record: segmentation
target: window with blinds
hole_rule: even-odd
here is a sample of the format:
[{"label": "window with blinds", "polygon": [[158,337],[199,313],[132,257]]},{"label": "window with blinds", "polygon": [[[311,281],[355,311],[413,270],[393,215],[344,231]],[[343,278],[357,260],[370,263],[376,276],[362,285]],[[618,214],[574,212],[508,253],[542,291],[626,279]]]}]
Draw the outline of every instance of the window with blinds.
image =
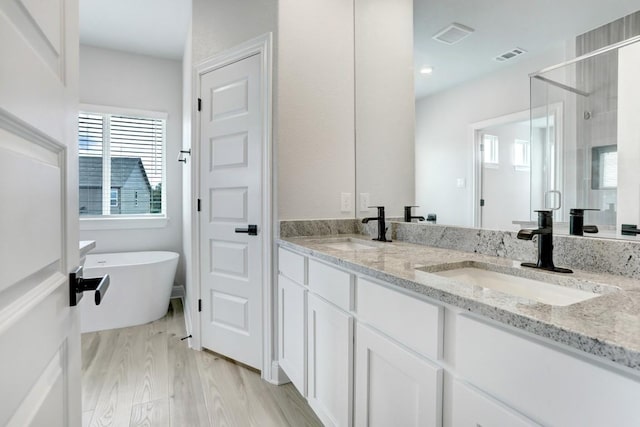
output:
[{"label": "window with blinds", "polygon": [[79,117],[79,211],[81,216],[150,215],[164,215],[163,166],[163,152],[165,145],[165,120],[156,118],[127,116],[127,115],[80,112]]}]

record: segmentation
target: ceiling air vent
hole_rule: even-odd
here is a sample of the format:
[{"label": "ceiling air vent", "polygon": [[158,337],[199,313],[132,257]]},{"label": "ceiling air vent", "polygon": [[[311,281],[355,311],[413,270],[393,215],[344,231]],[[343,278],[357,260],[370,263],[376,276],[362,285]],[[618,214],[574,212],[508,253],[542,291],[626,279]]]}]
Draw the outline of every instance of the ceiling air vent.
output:
[{"label": "ceiling air vent", "polygon": [[504,62],[508,60],[510,60],[527,52],[526,50],[519,48],[515,48],[496,57],[495,58],[496,61],[500,62]]},{"label": "ceiling air vent", "polygon": [[458,23],[454,23],[440,31],[432,37],[434,40],[450,45],[456,44],[468,36],[476,30]]}]

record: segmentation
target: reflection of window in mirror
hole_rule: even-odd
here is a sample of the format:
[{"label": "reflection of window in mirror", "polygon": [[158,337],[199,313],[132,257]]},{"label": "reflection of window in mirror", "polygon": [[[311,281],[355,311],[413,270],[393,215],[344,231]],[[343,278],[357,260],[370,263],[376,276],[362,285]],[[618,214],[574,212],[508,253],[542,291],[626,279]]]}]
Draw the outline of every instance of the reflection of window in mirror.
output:
[{"label": "reflection of window in mirror", "polygon": [[592,147],[592,162],[591,173],[592,189],[613,189],[617,188],[617,145],[610,145],[606,146]]},{"label": "reflection of window in mirror", "polygon": [[482,144],[481,149],[483,153],[483,166],[493,168],[497,168],[499,164],[499,142],[498,137],[494,135],[484,134],[482,140]]},{"label": "reflection of window in mirror", "polygon": [[515,139],[513,146],[513,163],[515,171],[528,171],[530,168],[530,145],[529,141]]},{"label": "reflection of window in mirror", "polygon": [[119,193],[119,189],[115,188],[112,188],[110,191],[110,206],[113,207],[117,207],[118,205]]}]

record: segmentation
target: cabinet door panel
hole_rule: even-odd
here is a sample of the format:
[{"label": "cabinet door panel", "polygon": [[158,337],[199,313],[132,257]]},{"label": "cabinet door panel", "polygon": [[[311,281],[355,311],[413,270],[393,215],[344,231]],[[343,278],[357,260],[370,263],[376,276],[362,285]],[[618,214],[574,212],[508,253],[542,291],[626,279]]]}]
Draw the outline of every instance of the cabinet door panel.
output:
[{"label": "cabinet door panel", "polygon": [[352,422],[352,390],[353,318],[345,312],[312,294],[308,294],[308,402],[321,420],[327,426],[350,426]]},{"label": "cabinet door panel", "polygon": [[356,337],[356,377],[355,400],[356,426],[363,426],[442,426],[442,384],[443,370],[438,366],[414,354],[363,325],[358,323]]},{"label": "cabinet door panel", "polygon": [[640,425],[640,407],[637,400],[640,395],[640,381],[637,376],[623,373],[576,351],[570,351],[512,329],[487,323],[462,314],[457,320],[456,341],[456,366],[459,374],[469,382],[523,414],[545,425],[578,426],[613,426]]},{"label": "cabinet door panel", "polygon": [[279,328],[279,364],[301,394],[306,397],[306,368],[305,364],[306,354],[306,289],[280,274],[278,278]]},{"label": "cabinet door panel", "polygon": [[453,385],[453,408],[452,423],[453,427],[483,427],[498,426],[521,427],[534,427],[539,425],[529,420],[498,402],[484,395],[458,380],[454,380]]}]

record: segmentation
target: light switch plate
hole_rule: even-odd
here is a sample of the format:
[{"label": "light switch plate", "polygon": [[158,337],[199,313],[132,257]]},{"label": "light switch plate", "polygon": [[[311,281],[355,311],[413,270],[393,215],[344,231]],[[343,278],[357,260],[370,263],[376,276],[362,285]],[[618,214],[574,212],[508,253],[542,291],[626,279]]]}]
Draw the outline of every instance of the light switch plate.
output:
[{"label": "light switch plate", "polygon": [[352,205],[351,200],[352,194],[350,193],[341,193],[341,212],[351,212],[352,209]]},{"label": "light switch plate", "polygon": [[367,211],[369,210],[370,202],[370,194],[368,193],[360,193],[359,196],[359,210],[362,212]]},{"label": "light switch plate", "polygon": [[457,178],[456,183],[457,188],[465,188],[466,183],[465,182],[465,178]]}]

